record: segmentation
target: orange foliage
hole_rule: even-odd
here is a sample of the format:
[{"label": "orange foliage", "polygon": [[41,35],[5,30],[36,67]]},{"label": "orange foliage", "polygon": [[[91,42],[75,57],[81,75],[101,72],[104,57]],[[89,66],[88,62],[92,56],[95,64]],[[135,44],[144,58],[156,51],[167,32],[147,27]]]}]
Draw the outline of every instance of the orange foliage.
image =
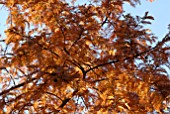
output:
[{"label": "orange foliage", "polygon": [[4,5],[9,11],[9,16],[7,20],[8,29],[5,32],[7,37],[1,38],[0,73],[0,85],[1,89],[0,94],[0,113],[36,113],[40,114],[53,113],[82,113],[103,114],[108,113],[108,114],[121,112],[122,113],[144,113],[156,111],[161,113],[167,109],[170,90],[170,83],[166,69],[170,67],[168,59],[170,46],[165,44],[169,41],[169,32],[161,41],[157,43],[157,38],[152,34],[150,30],[144,27],[145,24],[149,24],[155,19],[146,12],[142,17],[138,16],[134,17],[129,14],[124,14],[123,4],[128,2],[133,6],[140,2],[136,0],[110,0],[93,0],[89,3],[81,5],[76,5],[76,0],[72,0],[70,4],[62,0],[0,0],[0,3]]}]

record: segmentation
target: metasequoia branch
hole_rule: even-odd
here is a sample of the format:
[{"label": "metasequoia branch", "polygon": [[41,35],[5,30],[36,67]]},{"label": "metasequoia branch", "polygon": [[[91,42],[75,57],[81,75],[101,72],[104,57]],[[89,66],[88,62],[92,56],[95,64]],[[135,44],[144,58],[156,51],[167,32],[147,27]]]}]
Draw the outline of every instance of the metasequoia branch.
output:
[{"label": "metasequoia branch", "polygon": [[[31,42],[35,43],[40,47],[43,49],[48,51],[55,55],[56,57],[60,57],[58,54],[51,50],[46,47],[45,47],[41,44],[38,42],[32,39],[35,39],[35,37],[31,37],[31,36],[24,35],[15,31],[11,30],[12,33],[18,34],[25,38]],[[41,36],[40,35],[40,37],[41,37]]]},{"label": "metasequoia branch", "polygon": [[38,79],[36,78],[34,78],[26,82],[24,82],[22,83],[12,87],[8,89],[1,92],[0,95],[0,96],[9,92],[10,92],[10,91],[23,86],[26,84],[27,84],[33,81],[34,80]]},{"label": "metasequoia branch", "polygon": [[[0,96],[5,94],[11,91],[12,90],[16,89],[25,85],[37,79],[38,78],[33,78],[29,80],[14,86],[8,89],[1,92],[0,91]],[[28,76],[33,74],[37,72],[37,70],[27,75]]]},{"label": "metasequoia branch", "polygon": [[[159,48],[162,47],[165,43],[166,42],[170,41],[170,37],[168,36],[170,36],[170,32],[161,40],[163,41],[158,42],[155,47],[152,47],[152,48],[140,53],[136,53],[133,57],[127,57],[123,59],[123,61],[128,60],[132,58],[136,58],[140,56],[149,52],[151,52],[157,49],[161,49]],[[122,60],[117,59],[115,60],[113,60],[109,62],[102,63],[93,67],[92,67],[85,71],[85,73],[91,72],[90,71],[98,68],[106,65],[117,63],[121,61]]]}]

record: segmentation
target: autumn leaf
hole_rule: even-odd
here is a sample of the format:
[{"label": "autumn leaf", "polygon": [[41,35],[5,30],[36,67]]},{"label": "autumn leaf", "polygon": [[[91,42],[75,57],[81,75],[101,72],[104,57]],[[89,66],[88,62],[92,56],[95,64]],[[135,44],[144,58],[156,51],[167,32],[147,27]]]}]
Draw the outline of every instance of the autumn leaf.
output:
[{"label": "autumn leaf", "polygon": [[141,21],[141,23],[146,24],[151,24],[151,22],[147,21]]}]

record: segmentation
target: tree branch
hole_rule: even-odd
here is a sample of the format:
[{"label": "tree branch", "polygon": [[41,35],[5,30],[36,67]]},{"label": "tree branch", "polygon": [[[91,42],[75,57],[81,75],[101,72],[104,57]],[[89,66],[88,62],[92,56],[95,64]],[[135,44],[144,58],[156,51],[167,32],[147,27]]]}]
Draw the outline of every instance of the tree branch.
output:
[{"label": "tree branch", "polygon": [[66,98],[63,100],[62,101],[61,106],[60,104],[59,108],[63,108],[71,99],[75,94],[76,96],[76,94],[78,91],[78,89],[75,89],[74,92],[73,92],[71,97],[70,98]]},{"label": "tree branch", "polygon": [[26,84],[27,84],[37,79],[38,78],[32,78],[31,80],[27,81],[12,87],[8,89],[1,92],[0,95],[0,96],[9,92],[10,92],[10,91],[23,86]]},{"label": "tree branch", "polygon": [[[158,49],[163,46],[165,42],[170,41],[170,35],[169,37],[170,33],[170,32],[161,40],[163,41],[158,42],[155,47],[153,47],[150,49],[140,53],[138,53],[132,57],[127,57],[124,59],[123,60],[123,61],[128,60],[132,58],[136,58],[140,56],[149,52],[151,52],[157,49]],[[93,67],[92,67],[85,71],[85,73],[87,73],[91,71],[92,70],[96,69],[100,67],[114,63],[117,63],[121,61],[118,59],[114,60],[113,60],[109,62],[102,63]]]},{"label": "tree branch", "polygon": [[[37,79],[38,78],[31,78],[33,79],[29,79],[29,80],[14,86],[8,89],[1,92],[0,91],[0,96],[5,94],[11,91],[12,90],[16,89],[25,85]],[[27,75],[28,76],[33,74],[37,72],[38,70],[35,71]]]}]

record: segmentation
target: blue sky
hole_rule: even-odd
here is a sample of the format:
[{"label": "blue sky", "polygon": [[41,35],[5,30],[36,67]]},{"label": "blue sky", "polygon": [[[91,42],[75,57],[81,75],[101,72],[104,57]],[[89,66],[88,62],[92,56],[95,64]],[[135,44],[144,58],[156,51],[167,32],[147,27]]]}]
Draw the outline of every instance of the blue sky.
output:
[{"label": "blue sky", "polygon": [[[151,3],[145,0],[141,0],[141,5],[138,5],[134,8],[127,4],[124,5],[125,10],[127,13],[131,13],[132,15],[136,15],[143,16],[146,11],[149,11],[149,14],[153,16],[155,19],[156,20],[152,21],[152,25],[146,26],[149,27],[152,31],[154,34],[160,38],[160,39],[164,37],[167,32],[168,34],[168,24],[170,24],[170,12],[169,14],[170,8],[170,0],[163,0],[165,1],[159,0],[155,0],[155,1]],[[0,7],[0,34],[4,35],[3,34],[5,28],[6,20],[8,14],[7,13],[1,5]],[[82,4],[85,3],[86,0],[77,0],[78,2]]]},{"label": "blue sky", "polygon": [[0,5],[0,34],[3,35],[4,33],[6,21],[8,15],[7,10],[6,12],[4,7],[1,6],[3,5]]},{"label": "blue sky", "polygon": [[159,0],[155,0],[155,1],[151,3],[145,0],[141,0],[141,5],[138,5],[134,8],[127,4],[125,4],[125,10],[126,12],[130,12],[131,14],[136,15],[143,16],[146,11],[149,11],[149,15],[152,15],[153,16],[155,20],[151,22],[153,23],[152,24],[146,27],[149,27],[155,35],[159,37],[160,39],[164,37],[167,32],[168,34],[168,24],[170,24],[170,0],[163,0],[165,1]]}]

